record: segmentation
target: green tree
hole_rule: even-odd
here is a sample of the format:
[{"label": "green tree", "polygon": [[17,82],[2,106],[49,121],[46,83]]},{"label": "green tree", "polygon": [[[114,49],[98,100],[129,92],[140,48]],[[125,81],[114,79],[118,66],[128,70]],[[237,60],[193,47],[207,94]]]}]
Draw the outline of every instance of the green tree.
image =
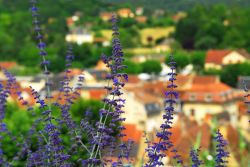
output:
[{"label": "green tree", "polygon": [[199,71],[203,69],[204,68],[205,58],[205,52],[201,51],[195,51],[191,53],[191,62],[193,65],[196,71]]},{"label": "green tree", "polygon": [[250,71],[247,69],[250,69],[250,64],[248,63],[244,63],[242,64],[234,64],[225,66],[222,71],[220,76],[222,81],[222,82],[226,83],[231,86],[236,87],[238,78],[238,76],[242,75],[244,76],[248,76],[250,75]]},{"label": "green tree", "polygon": [[[177,64],[176,63],[177,67],[177,70],[179,70],[185,67],[186,66],[191,63],[190,54],[184,51],[178,51],[173,54],[174,55],[174,59]],[[166,57],[165,61],[167,65],[169,62],[169,53]]]},{"label": "green tree", "polygon": [[148,60],[146,61],[142,63],[141,62],[142,68],[142,72],[152,74],[150,73],[159,74],[161,72],[162,68],[160,62],[155,60]]},{"label": "green tree", "polygon": [[127,59],[124,63],[125,66],[126,64],[127,68],[124,69],[124,72],[128,74],[138,74],[142,72],[142,65],[140,64],[138,64],[128,60]]}]

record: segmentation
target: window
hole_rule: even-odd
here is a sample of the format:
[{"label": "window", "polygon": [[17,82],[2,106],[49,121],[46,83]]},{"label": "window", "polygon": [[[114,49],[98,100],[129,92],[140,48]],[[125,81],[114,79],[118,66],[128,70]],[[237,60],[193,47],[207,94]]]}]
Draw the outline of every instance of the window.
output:
[{"label": "window", "polygon": [[212,100],[212,95],[210,94],[206,94],[205,97],[205,101],[207,102],[211,102]]},{"label": "window", "polygon": [[191,116],[195,116],[195,109],[192,108],[190,111],[190,114]]},{"label": "window", "polygon": [[195,101],[197,97],[196,98],[196,93],[191,93],[189,96],[189,100],[191,101]]}]

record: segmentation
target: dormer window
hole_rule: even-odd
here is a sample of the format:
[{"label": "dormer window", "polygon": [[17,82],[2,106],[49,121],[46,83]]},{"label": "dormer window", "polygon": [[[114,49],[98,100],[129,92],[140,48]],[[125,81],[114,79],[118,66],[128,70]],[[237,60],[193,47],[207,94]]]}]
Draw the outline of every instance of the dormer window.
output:
[{"label": "dormer window", "polygon": [[206,94],[205,97],[205,101],[207,102],[211,102],[212,100],[212,95],[210,94]]},{"label": "dormer window", "polygon": [[189,96],[189,100],[191,101],[195,101],[197,98],[197,97],[196,93],[191,93]]}]

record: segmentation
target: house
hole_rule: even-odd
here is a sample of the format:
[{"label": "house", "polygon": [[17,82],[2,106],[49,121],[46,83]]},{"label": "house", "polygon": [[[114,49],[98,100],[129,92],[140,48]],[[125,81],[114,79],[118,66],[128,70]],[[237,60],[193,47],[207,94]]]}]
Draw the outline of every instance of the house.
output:
[{"label": "house", "polygon": [[126,87],[123,96],[124,99],[126,99],[126,104],[124,108],[125,113],[124,116],[126,119],[125,123],[136,124],[138,128],[138,129],[143,130],[151,131],[154,129],[159,127],[162,121],[161,117],[162,119],[163,104],[159,98],[149,93],[145,92],[142,88],[143,87],[129,87],[131,88]]},{"label": "house", "polygon": [[198,121],[202,121],[208,114],[215,115],[220,114],[224,112],[228,112],[231,117],[236,117],[238,113],[238,106],[236,102],[239,98],[238,93],[236,93],[234,89],[231,87],[219,81],[219,79],[215,76],[195,76],[192,81],[192,83],[189,88],[186,89],[181,95],[181,99],[183,103],[182,108],[183,112],[188,115],[194,116]]},{"label": "house", "polygon": [[147,17],[145,16],[136,16],[135,19],[138,23],[146,23],[147,21]]},{"label": "house", "polygon": [[14,68],[18,66],[16,62],[12,61],[1,61],[0,64],[0,70],[1,68],[9,70],[10,69]]},{"label": "house", "polygon": [[80,45],[84,43],[93,43],[94,39],[94,35],[87,30],[81,27],[75,27],[77,28],[73,28],[69,34],[67,34],[65,38],[67,42],[71,42],[76,43],[79,45]]},{"label": "house", "polygon": [[94,37],[93,43],[95,44],[99,44],[105,47],[110,46],[110,41],[108,40],[104,37]]},{"label": "house", "polygon": [[143,15],[144,9],[143,7],[137,7],[135,11],[135,13],[138,17],[139,16]]},{"label": "house", "polygon": [[248,51],[242,50],[208,50],[207,55],[206,53],[205,65],[205,69],[220,69],[224,66],[230,64],[234,64],[246,62],[250,57],[249,53],[246,52]]},{"label": "house", "polygon": [[74,19],[73,21],[72,17],[68,17],[66,20],[66,22],[68,27],[72,27],[74,24]]},{"label": "house", "polygon": [[126,18],[133,18],[134,17],[134,13],[130,10],[132,9],[126,8],[122,8],[118,10],[117,13],[119,17]]},{"label": "house", "polygon": [[173,21],[178,22],[182,19],[186,17],[187,15],[187,13],[183,12],[180,12],[176,13],[176,14],[172,16]]},{"label": "house", "polygon": [[171,44],[175,41],[171,38],[167,38],[165,39],[154,47],[154,48],[158,54],[159,53],[166,52],[171,50]]},{"label": "house", "polygon": [[110,12],[101,12],[99,16],[100,16],[100,18],[104,21],[110,21],[110,19],[111,19],[113,14]]}]

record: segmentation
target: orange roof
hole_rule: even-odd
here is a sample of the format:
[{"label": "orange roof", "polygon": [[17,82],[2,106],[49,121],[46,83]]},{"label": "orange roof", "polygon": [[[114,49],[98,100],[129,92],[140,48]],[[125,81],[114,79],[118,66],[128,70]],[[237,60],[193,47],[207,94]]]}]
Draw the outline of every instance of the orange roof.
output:
[{"label": "orange roof", "polygon": [[124,124],[123,126],[125,127],[125,131],[124,129],[123,132],[126,136],[125,135],[122,139],[122,141],[126,142],[125,141],[131,140],[130,139],[134,142],[136,143],[140,143],[140,142],[142,135],[142,131],[137,129],[135,124]]},{"label": "orange roof", "polygon": [[[182,100],[184,101],[203,102],[211,102],[222,103],[226,101],[235,99],[239,96],[233,92],[233,88],[223,83],[219,82],[217,83],[199,84],[192,84],[191,88],[186,90],[183,93],[181,97]],[[192,100],[191,96],[193,96],[194,99]],[[207,98],[208,96],[209,98],[209,99]]]},{"label": "orange roof", "polygon": [[219,82],[219,78],[216,76],[194,76],[193,80],[193,84],[207,84],[218,83]]},{"label": "orange roof", "polygon": [[147,17],[145,16],[138,16],[134,19],[138,22],[141,23],[145,23],[147,21]]},{"label": "orange roof", "polygon": [[8,61],[2,61],[4,62],[0,62],[0,67],[5,69],[9,69],[13,68],[17,66],[17,63],[16,62]]},{"label": "orange roof", "polygon": [[201,92],[206,93],[219,92],[223,92],[232,90],[233,89],[229,86],[223,83],[210,83],[206,84],[193,84],[189,90],[189,92]]},{"label": "orange roof", "polygon": [[67,18],[66,22],[67,20],[67,25],[70,26],[74,24],[74,22],[72,18],[70,17],[68,18]]},{"label": "orange roof", "polygon": [[128,75],[128,82],[126,83],[131,83],[135,84],[140,82],[141,81],[137,75]]},{"label": "orange roof", "polygon": [[140,87],[125,87],[126,90],[130,92],[133,92],[135,96],[135,98],[139,100],[140,101],[145,104],[150,103],[160,103],[160,101],[158,97],[150,93],[149,93],[142,88]]},{"label": "orange roof", "polygon": [[103,89],[90,89],[89,91],[90,99],[94,99],[99,100],[101,99],[106,95],[107,91]]},{"label": "orange roof", "polygon": [[111,18],[113,14],[110,12],[101,12],[100,15],[100,17],[105,18],[111,19]]},{"label": "orange roof", "polygon": [[233,51],[229,50],[209,50],[206,55],[206,59],[205,61],[206,63],[210,63],[219,64],[219,65],[223,63],[222,62],[223,58],[231,52]]},{"label": "orange roof", "polygon": [[104,37],[95,37],[94,40],[95,43],[101,43],[106,41],[108,40]]},{"label": "orange roof", "polygon": [[132,13],[131,9],[127,8],[121,8],[123,9],[119,9],[118,12],[119,15],[129,14]]}]

